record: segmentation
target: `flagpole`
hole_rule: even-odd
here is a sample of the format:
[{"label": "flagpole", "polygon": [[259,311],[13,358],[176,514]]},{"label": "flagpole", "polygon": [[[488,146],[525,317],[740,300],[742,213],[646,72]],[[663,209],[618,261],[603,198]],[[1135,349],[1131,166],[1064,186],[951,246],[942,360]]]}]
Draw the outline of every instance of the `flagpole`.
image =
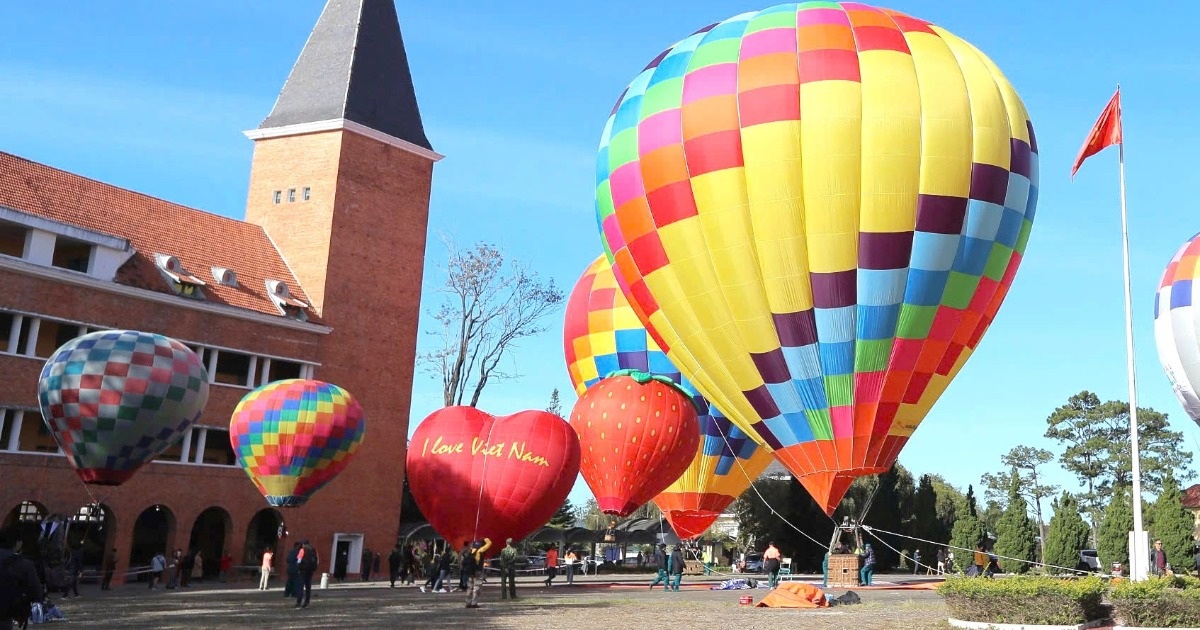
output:
[{"label": "flagpole", "polygon": [[1135,580],[1145,579],[1148,573],[1149,549],[1144,546],[1139,436],[1138,425],[1134,334],[1133,329],[1132,299],[1125,174],[1124,163],[1124,147],[1123,138],[1119,144],[1119,184],[1121,208],[1126,335],[1128,384],[1129,390],[1131,455],[1132,469],[1132,488],[1134,541],[1130,550],[1131,578]]}]

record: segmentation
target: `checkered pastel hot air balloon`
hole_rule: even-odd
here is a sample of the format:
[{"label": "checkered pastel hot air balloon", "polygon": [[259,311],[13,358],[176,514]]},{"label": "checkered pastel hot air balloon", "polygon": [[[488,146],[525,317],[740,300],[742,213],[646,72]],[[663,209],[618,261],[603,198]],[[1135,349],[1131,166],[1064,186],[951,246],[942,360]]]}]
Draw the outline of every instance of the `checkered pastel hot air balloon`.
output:
[{"label": "checkered pastel hot air balloon", "polygon": [[601,256],[590,265],[576,284],[568,300],[564,325],[564,349],[569,375],[577,394],[581,395],[604,376],[619,370],[634,369],[669,378],[689,393],[698,411],[700,443],[692,462],[679,478],[653,499],[681,538],[689,539],[701,535],[773,460],[772,455],[726,419],[686,381],[648,334],[619,288],[605,257]]},{"label": "checkered pastel hot air balloon", "polygon": [[183,437],[201,415],[209,393],[208,375],[199,357],[183,343],[158,334],[124,330],[92,332],[67,342],[52,355],[41,372],[38,390],[42,419],[81,479],[87,484],[117,486],[129,479],[137,470]]},{"label": "checkered pastel hot air balloon", "polygon": [[661,53],[628,85],[603,128],[597,163],[597,212],[601,235],[621,289],[662,350],[700,392],[793,472],[827,513],[831,514],[855,477],[885,471],[976,347],[1006,296],[1026,247],[1037,199],[1037,146],[1025,107],[1007,79],[982,52],[958,37],[925,21],[858,3],[803,2],[742,14],[700,30]]},{"label": "checkered pastel hot air balloon", "polygon": [[1176,395],[1189,417],[1200,424],[1200,329],[1200,285],[1197,281],[1200,276],[1200,233],[1180,248],[1166,269],[1155,298],[1154,321],[1155,338],[1160,360]]},{"label": "checkered pastel hot air balloon", "polygon": [[235,408],[230,424],[230,441],[239,463],[271,506],[290,507],[303,505],[311,495],[328,483],[347,466],[362,442],[365,431],[365,418],[361,406],[347,391],[336,385],[313,380],[291,379],[269,383],[247,394]]}]

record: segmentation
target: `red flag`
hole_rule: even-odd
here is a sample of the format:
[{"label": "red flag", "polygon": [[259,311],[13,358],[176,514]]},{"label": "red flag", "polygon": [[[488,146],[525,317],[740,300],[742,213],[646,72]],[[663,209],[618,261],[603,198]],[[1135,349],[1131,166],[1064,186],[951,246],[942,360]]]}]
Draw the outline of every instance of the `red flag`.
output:
[{"label": "red flag", "polygon": [[1123,144],[1123,137],[1121,117],[1120,92],[1119,86],[1116,92],[1099,117],[1079,153],[1073,165],[1071,172],[1072,179],[1084,160],[1109,146]]}]

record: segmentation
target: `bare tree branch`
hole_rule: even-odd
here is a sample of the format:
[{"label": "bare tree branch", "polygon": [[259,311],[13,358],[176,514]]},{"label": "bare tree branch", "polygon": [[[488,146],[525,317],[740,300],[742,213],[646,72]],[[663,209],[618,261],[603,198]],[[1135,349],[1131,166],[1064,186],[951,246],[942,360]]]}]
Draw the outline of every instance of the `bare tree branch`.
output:
[{"label": "bare tree branch", "polygon": [[488,383],[517,377],[515,373],[500,371],[500,365],[509,350],[518,346],[521,340],[541,333],[548,329],[543,320],[560,306],[565,297],[552,280],[544,281],[528,266],[509,258],[498,247],[481,242],[466,250],[458,249],[449,238],[442,238],[449,252],[446,283],[440,291],[448,296],[433,314],[442,343],[438,349],[422,354],[419,359],[424,369],[442,380],[444,405],[461,405],[470,391],[469,406],[476,406]]}]

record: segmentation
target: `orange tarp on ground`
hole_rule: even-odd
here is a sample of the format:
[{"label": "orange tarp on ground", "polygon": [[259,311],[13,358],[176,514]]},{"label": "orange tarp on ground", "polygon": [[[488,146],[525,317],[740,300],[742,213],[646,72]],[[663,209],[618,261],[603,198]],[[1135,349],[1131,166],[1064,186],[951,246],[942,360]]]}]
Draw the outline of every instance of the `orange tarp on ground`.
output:
[{"label": "orange tarp on ground", "polygon": [[798,582],[787,582],[777,587],[756,604],[756,607],[803,608],[811,608],[828,607],[824,593],[816,587],[809,584]]}]

